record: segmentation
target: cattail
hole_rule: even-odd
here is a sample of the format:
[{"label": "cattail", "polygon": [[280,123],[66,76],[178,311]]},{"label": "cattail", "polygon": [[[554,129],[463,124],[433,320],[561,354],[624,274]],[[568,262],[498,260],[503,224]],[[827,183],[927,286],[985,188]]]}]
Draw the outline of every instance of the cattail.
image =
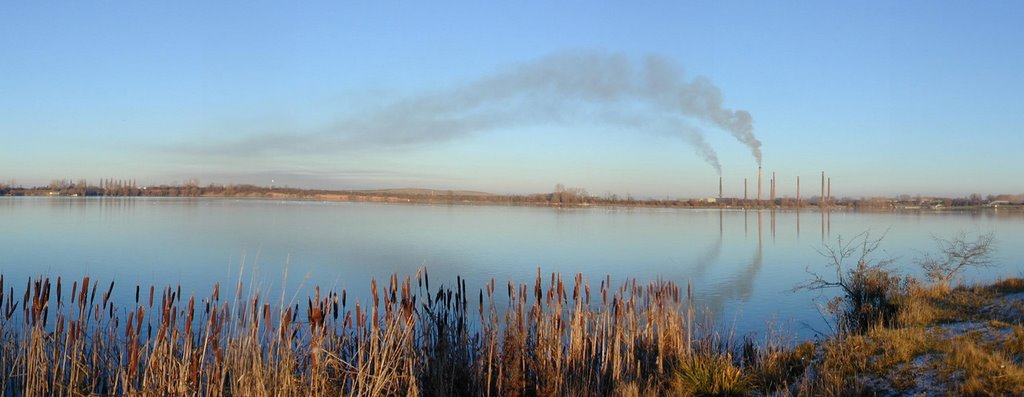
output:
[{"label": "cattail", "polygon": [[269,329],[271,323],[270,310],[270,305],[268,304],[264,304],[263,309],[263,313],[264,321],[268,328]]},{"label": "cattail", "polygon": [[78,299],[80,310],[85,306],[85,300],[89,286],[90,278],[87,276],[85,276],[82,281],[81,290]]},{"label": "cattail", "polygon": [[186,320],[186,324],[185,325],[189,328],[186,328],[190,330],[194,316],[194,296],[190,296],[190,299],[188,305],[188,312]]},{"label": "cattail", "polygon": [[99,283],[93,283],[92,287],[92,291],[90,295],[89,303],[90,305],[94,305],[98,284]]},{"label": "cattail", "polygon": [[289,329],[291,318],[291,308],[289,307],[283,314],[281,321],[281,326],[280,330],[281,338],[284,338],[287,334],[287,330]]},{"label": "cattail", "polygon": [[114,281],[112,280],[109,287],[107,292],[103,295],[103,302],[102,306],[106,306],[111,294],[112,294],[112,290],[114,285]]},{"label": "cattail", "polygon": [[27,283],[25,293],[22,302],[24,302],[23,307],[26,310],[28,310],[27,306],[29,301],[32,284],[31,279],[30,277]]},{"label": "cattail", "polygon": [[371,279],[371,290],[374,302],[374,307],[378,307],[379,300],[377,288],[377,283],[375,279]]}]

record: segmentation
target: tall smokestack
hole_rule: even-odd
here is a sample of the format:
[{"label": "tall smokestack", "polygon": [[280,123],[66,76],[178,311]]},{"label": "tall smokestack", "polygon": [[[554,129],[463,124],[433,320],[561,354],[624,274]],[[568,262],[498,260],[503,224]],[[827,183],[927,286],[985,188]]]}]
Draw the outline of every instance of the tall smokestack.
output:
[{"label": "tall smokestack", "polygon": [[825,193],[825,175],[824,171],[822,171],[821,176],[821,193],[819,203],[820,208],[824,208],[824,202],[826,198]]},{"label": "tall smokestack", "polygon": [[[800,176],[796,176],[796,204],[799,209],[801,203],[800,200]],[[799,225],[798,223],[798,227],[799,229]]]},{"label": "tall smokestack", "polygon": [[758,169],[757,198],[758,205],[762,204],[761,203],[762,183],[762,167],[759,165]]},{"label": "tall smokestack", "polygon": [[744,178],[744,194],[743,198],[745,202],[748,198],[748,182],[747,178]]},{"label": "tall smokestack", "polygon": [[720,176],[719,187],[719,193],[718,197],[721,201],[723,194],[723,180],[722,176]]},{"label": "tall smokestack", "polygon": [[827,195],[826,195],[828,199],[827,200],[829,207],[831,204],[831,182],[830,184],[831,179],[829,176],[827,179]]},{"label": "tall smokestack", "polygon": [[776,176],[774,171],[772,174],[770,192],[770,197],[772,204],[774,204],[776,195]]}]

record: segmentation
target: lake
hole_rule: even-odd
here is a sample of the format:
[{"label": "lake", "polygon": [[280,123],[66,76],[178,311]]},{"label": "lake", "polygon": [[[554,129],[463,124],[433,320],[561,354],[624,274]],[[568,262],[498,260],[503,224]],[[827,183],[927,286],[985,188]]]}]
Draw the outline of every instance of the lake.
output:
[{"label": "lake", "polygon": [[696,304],[707,308],[721,328],[741,334],[761,330],[771,321],[802,339],[827,329],[817,310],[834,292],[792,291],[795,286],[808,279],[807,268],[825,272],[825,259],[818,252],[823,243],[869,230],[877,236],[887,232],[880,255],[897,257],[898,271],[920,275],[912,259],[934,249],[933,236],[948,238],[961,231],[971,234],[996,233],[996,268],[967,271],[968,282],[1022,275],[1024,260],[1024,214],[1001,211],[867,213],[844,211],[823,214],[815,209],[802,211],[653,209],[641,208],[571,208],[425,205],[189,198],[0,198],[0,270],[11,283],[42,274],[73,280],[88,275],[105,285],[116,279],[115,298],[130,304],[136,285],[182,285],[183,292],[206,296],[215,282],[232,286],[241,278],[247,286],[290,301],[296,294],[303,299],[313,285],[347,290],[351,298],[367,301],[370,278],[385,279],[392,273],[409,274],[426,265],[433,283],[454,283],[457,274],[465,279],[472,295],[493,277],[501,288],[509,280],[532,284],[540,267],[546,281],[551,272],[561,272],[567,281],[581,271],[595,289],[607,274],[615,285],[630,277],[643,282],[660,278],[692,285]]}]

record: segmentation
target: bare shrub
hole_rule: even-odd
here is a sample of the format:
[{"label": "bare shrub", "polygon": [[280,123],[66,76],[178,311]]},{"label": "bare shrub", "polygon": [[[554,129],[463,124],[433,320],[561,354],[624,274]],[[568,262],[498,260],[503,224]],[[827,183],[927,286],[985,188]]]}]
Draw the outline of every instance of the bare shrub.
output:
[{"label": "bare shrub", "polygon": [[826,244],[817,252],[827,259],[827,266],[833,274],[826,275],[807,269],[812,279],[795,288],[812,290],[839,289],[843,293],[829,302],[825,308],[826,312],[833,317],[834,332],[841,335],[848,332],[862,333],[875,325],[888,325],[893,323],[896,318],[898,306],[895,302],[901,291],[900,277],[892,274],[888,267],[894,260],[890,258],[884,259],[873,258],[886,234],[874,239],[869,232],[863,232],[848,240],[839,236],[834,244]]},{"label": "bare shrub", "polygon": [[972,267],[976,268],[993,266],[991,255],[995,248],[994,233],[981,234],[971,242],[966,233],[962,232],[950,239],[944,239],[932,236],[938,250],[938,254],[925,253],[922,257],[917,259],[917,263],[924,269],[929,280],[938,288],[948,289],[950,282],[967,268]]}]

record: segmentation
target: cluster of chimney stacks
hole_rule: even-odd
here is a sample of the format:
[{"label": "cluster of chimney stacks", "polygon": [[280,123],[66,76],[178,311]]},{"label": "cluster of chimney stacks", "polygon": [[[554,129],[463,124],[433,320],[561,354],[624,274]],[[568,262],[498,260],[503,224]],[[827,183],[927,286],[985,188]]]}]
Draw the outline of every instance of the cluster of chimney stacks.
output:
[{"label": "cluster of chimney stacks", "polygon": [[[826,176],[823,170],[821,184],[821,193],[819,205],[823,207],[830,205],[832,201],[831,190],[831,178]],[[777,184],[776,173],[773,171],[769,183],[769,195],[770,203],[774,204],[777,196]],[[762,205],[762,167],[759,165],[757,177],[757,194],[756,198],[758,205]],[[796,205],[801,207],[801,185],[800,176],[796,176]],[[743,201],[748,200],[748,179],[744,178],[744,183]],[[719,177],[719,190],[718,199],[724,198],[723,191],[723,177]]]}]

